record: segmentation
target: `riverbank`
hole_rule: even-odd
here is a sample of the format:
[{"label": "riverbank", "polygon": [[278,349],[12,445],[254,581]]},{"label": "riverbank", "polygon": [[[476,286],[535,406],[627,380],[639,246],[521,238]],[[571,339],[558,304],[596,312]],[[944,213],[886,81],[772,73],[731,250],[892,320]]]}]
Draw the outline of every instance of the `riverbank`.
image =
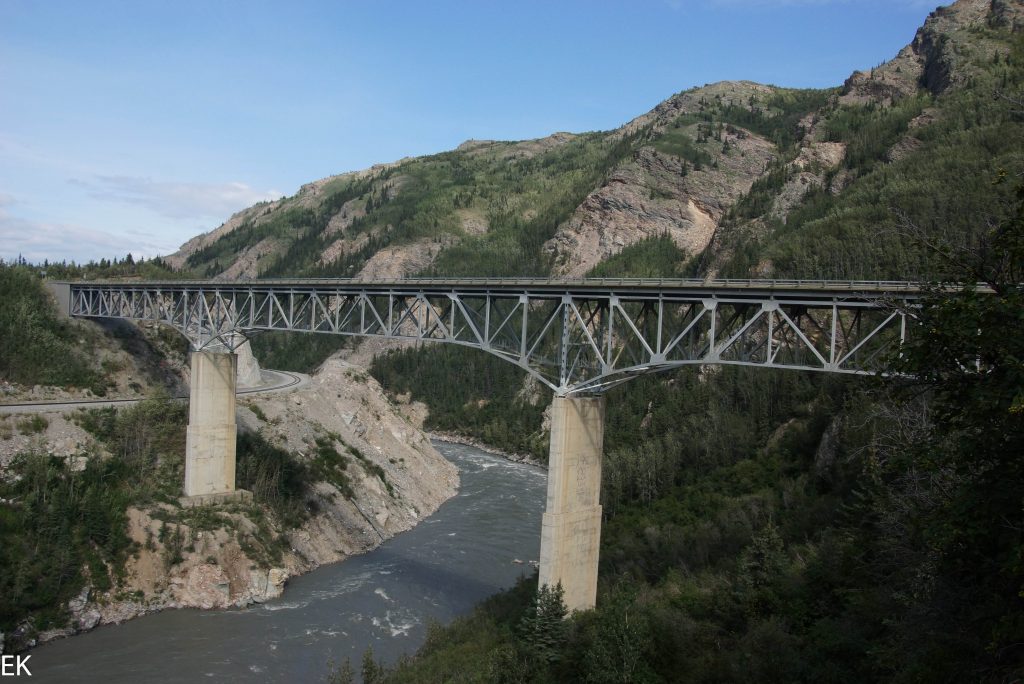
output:
[{"label": "riverbank", "polygon": [[526,464],[547,470],[547,463],[543,462],[528,454],[513,453],[500,450],[484,443],[477,439],[454,433],[433,431],[427,433],[429,438],[441,442],[470,446],[490,454],[501,457],[513,462]]}]

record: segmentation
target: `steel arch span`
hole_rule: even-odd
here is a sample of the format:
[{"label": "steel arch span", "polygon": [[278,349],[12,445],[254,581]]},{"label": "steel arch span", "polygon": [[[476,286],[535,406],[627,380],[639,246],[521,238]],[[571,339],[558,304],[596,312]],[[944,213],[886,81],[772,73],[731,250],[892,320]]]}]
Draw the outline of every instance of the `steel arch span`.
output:
[{"label": "steel arch span", "polygon": [[840,281],[601,279],[567,280],[520,279],[410,279],[394,281],[304,280],[121,282],[59,283],[72,317],[108,317],[163,322],[186,334],[196,351],[217,346],[233,349],[254,333],[273,330],[444,342],[477,348],[520,366],[560,396],[598,394],[633,377],[687,365],[727,364],[851,374],[875,374],[907,338],[909,323],[924,293],[918,284],[886,281]]}]

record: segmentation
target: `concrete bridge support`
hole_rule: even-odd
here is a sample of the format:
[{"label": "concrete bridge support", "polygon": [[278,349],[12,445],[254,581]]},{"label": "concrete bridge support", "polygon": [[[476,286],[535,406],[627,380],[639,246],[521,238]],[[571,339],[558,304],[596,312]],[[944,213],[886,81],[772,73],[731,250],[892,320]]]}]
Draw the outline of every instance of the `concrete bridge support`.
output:
[{"label": "concrete bridge support", "polygon": [[546,510],[543,516],[539,575],[539,584],[553,587],[560,582],[564,590],[564,601],[570,611],[592,609],[595,605],[602,508],[599,504],[605,401],[603,397],[554,397],[551,416],[551,433]]},{"label": "concrete bridge support", "polygon": [[191,354],[191,377],[189,423],[187,428],[184,494],[187,498],[202,497],[197,503],[221,499],[235,491],[236,445],[236,398],[237,358],[234,353],[217,353],[197,350]]}]

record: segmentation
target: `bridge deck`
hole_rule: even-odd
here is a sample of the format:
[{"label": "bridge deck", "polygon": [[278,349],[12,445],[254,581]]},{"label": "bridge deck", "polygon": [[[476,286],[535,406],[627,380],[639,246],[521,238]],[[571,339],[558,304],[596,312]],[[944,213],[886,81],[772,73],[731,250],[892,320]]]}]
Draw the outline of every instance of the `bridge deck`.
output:
[{"label": "bridge deck", "polygon": [[845,281],[829,280],[747,279],[653,278],[493,278],[476,277],[454,278],[414,278],[365,280],[342,278],[285,278],[220,280],[216,279],[151,281],[130,278],[93,281],[70,281],[77,285],[118,285],[133,284],[178,286],[217,285],[274,286],[359,286],[386,287],[409,286],[452,287],[483,286],[488,287],[554,287],[558,288],[577,287],[664,289],[694,288],[701,289],[817,289],[830,291],[861,290],[884,291],[920,291],[922,283],[907,281],[868,280]]}]

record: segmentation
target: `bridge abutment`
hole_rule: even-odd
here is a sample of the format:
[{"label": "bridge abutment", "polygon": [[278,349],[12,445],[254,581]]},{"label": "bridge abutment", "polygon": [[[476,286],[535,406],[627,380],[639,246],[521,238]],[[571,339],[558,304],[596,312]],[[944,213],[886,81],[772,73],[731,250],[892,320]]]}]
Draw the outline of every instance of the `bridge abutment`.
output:
[{"label": "bridge abutment", "polygon": [[599,503],[605,407],[605,398],[601,397],[555,397],[552,405],[546,510],[543,516],[539,584],[553,587],[561,582],[564,592],[564,601],[569,611],[592,609],[595,605],[602,508]]},{"label": "bridge abutment", "polygon": [[217,496],[235,492],[236,447],[236,406],[237,358],[234,353],[217,353],[197,350],[191,354],[191,375],[189,421],[187,428],[184,493],[186,497],[209,497],[212,501]]}]

